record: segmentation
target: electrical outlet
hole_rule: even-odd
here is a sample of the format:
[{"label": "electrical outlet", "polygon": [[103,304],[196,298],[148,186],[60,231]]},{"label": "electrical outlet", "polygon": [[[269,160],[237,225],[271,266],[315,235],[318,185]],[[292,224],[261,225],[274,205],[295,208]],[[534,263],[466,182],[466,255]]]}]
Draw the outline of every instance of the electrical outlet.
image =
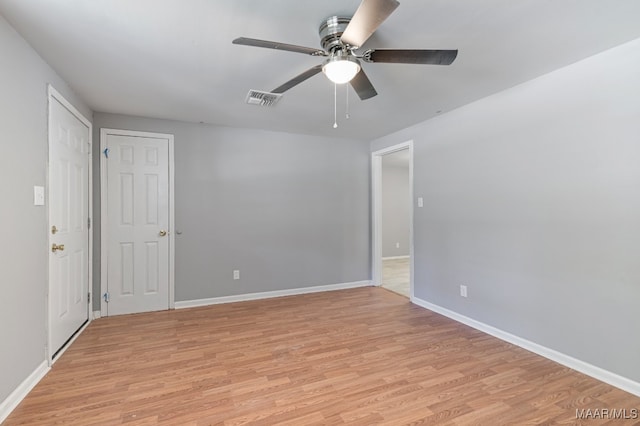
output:
[{"label": "electrical outlet", "polygon": [[417,201],[418,207],[422,208],[424,205],[423,197],[418,197]]},{"label": "electrical outlet", "polygon": [[460,285],[460,294],[461,296],[466,298],[467,296],[467,286],[465,285]]},{"label": "electrical outlet", "polygon": [[396,242],[396,248],[400,248],[400,243],[398,242]]},{"label": "electrical outlet", "polygon": [[239,280],[240,278],[240,271],[238,270],[234,270],[233,273],[233,279],[235,280]]}]

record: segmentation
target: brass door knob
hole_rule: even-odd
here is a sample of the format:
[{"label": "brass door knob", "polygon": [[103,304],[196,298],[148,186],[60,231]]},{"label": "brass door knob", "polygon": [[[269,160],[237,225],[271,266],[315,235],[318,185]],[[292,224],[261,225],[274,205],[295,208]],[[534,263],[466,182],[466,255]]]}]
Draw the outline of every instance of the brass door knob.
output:
[{"label": "brass door knob", "polygon": [[159,236],[163,237],[167,235],[167,231],[165,230],[160,230],[159,235]]},{"label": "brass door knob", "polygon": [[65,247],[64,246],[63,244],[58,245],[54,243],[52,246],[51,250],[54,254],[57,251],[63,251]]}]

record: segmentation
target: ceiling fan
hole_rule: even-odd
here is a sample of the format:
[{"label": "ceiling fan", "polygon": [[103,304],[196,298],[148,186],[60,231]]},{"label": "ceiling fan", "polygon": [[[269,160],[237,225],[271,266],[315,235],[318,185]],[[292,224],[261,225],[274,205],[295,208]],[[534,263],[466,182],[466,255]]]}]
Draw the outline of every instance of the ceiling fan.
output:
[{"label": "ceiling fan", "polygon": [[363,0],[352,18],[333,16],[321,23],[319,30],[322,49],[313,48],[257,39],[242,37],[233,40],[233,44],[243,45],[288,51],[326,58],[324,62],[307,70],[271,91],[271,93],[281,94],[322,71],[333,82],[337,84],[350,83],[362,101],[373,97],[378,94],[361,66],[360,60],[369,63],[389,63],[450,65],[455,59],[459,50],[369,49],[360,54],[355,53],[400,4],[397,0]]}]

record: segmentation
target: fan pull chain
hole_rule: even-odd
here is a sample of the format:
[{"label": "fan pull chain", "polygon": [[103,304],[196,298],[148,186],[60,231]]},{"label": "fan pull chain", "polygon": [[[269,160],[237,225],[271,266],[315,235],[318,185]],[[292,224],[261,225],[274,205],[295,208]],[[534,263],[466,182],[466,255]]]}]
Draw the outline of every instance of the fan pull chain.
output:
[{"label": "fan pull chain", "polygon": [[338,84],[334,83],[334,122],[333,127],[334,129],[338,127],[337,120],[337,85]]},{"label": "fan pull chain", "polygon": [[347,121],[350,117],[349,108],[349,85],[347,84],[345,84],[346,90],[346,116],[345,114]]}]

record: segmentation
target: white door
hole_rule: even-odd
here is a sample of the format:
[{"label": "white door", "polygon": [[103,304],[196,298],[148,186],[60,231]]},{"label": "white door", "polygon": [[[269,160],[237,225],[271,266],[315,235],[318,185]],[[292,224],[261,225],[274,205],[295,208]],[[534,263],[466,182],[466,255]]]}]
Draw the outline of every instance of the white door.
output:
[{"label": "white door", "polygon": [[49,138],[49,313],[51,355],[55,354],[89,318],[89,188],[90,126],[88,122],[70,111],[64,104],[68,105],[60,96],[52,93],[50,97]]},{"label": "white door", "polygon": [[135,132],[114,131],[110,132],[103,129],[102,154],[106,169],[107,259],[107,267],[106,315],[113,315],[169,309],[170,244],[169,163],[170,135],[145,136]]}]

